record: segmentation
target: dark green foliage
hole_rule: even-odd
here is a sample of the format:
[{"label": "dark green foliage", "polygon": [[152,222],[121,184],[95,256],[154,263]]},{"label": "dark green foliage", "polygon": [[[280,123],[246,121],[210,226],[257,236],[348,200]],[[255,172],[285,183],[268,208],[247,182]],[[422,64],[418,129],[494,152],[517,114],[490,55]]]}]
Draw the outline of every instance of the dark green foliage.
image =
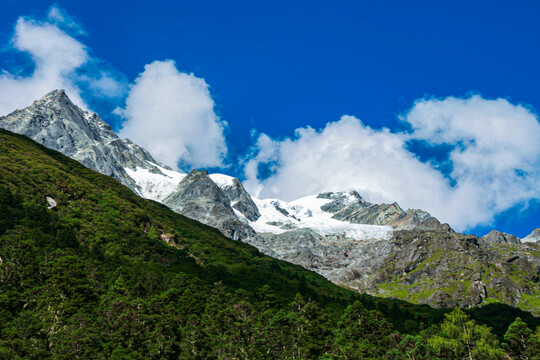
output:
[{"label": "dark green foliage", "polygon": [[466,310],[464,311],[480,324],[486,324],[493,328],[493,333],[497,335],[500,341],[502,340],[505,333],[510,324],[519,316],[530,328],[534,329],[540,326],[540,318],[532,316],[531,313],[522,310],[502,303],[494,303],[487,305]]},{"label": "dark green foliage", "polygon": [[446,319],[441,325],[439,332],[430,337],[428,342],[430,347],[438,358],[445,359],[491,359],[496,360],[505,358],[505,353],[500,347],[498,341],[495,336],[491,333],[491,329],[484,325],[477,325],[475,321],[470,319],[462,310],[456,308],[450,313],[445,315]]},{"label": "dark green foliage", "polygon": [[509,327],[504,337],[505,342],[504,346],[510,356],[516,359],[540,359],[540,338],[534,334],[525,322],[524,322],[518,317]]},{"label": "dark green foliage", "polygon": [[[351,359],[427,359],[440,350],[435,339],[448,337],[445,326],[437,327],[446,312],[404,302],[360,295],[332,284],[320,276],[303,268],[265,256],[251,246],[225,238],[219,231],[174,213],[161,204],[140,198],[111,178],[92,172],[78,163],[22,137],[0,130],[0,359]],[[502,351],[486,326],[479,328],[484,337],[475,343],[481,354]],[[507,350],[515,353],[520,347],[517,334],[527,333],[520,324],[507,333]],[[47,210],[46,197],[51,197],[59,204]],[[505,320],[509,324],[516,318],[506,313]],[[531,334],[530,345],[539,337]]]},{"label": "dark green foliage", "polygon": [[335,340],[334,353],[336,358],[345,359],[355,359],[359,358],[366,359],[380,359],[386,352],[390,343],[389,337],[391,333],[392,329],[389,323],[385,320],[380,312],[366,310],[358,300],[346,309],[338,326],[337,334]]}]

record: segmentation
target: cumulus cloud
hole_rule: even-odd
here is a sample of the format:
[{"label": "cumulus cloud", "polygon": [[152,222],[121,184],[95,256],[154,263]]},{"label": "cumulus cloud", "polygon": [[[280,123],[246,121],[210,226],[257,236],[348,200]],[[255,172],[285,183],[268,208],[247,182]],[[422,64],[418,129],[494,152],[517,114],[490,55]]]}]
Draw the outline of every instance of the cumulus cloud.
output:
[{"label": "cumulus cloud", "polygon": [[223,165],[223,159],[227,152],[225,141],[224,132],[226,125],[214,112],[214,102],[210,94],[208,85],[204,80],[193,75],[178,71],[173,61],[156,61],[145,66],[144,70],[135,81],[128,95],[125,108],[117,111],[119,115],[126,119],[119,133],[121,137],[127,137],[147,149],[159,160],[174,168],[187,165],[191,167],[217,167]]},{"label": "cumulus cloud", "polygon": [[93,56],[90,49],[77,38],[86,34],[81,25],[65,11],[56,6],[52,6],[44,19],[21,17],[17,20],[10,46],[10,51],[26,55],[30,61],[31,71],[21,68],[0,71],[0,115],[4,115],[16,109],[25,107],[54,89],[65,89],[72,101],[84,109],[89,107],[85,101],[100,103],[110,107],[112,103],[126,99],[126,107],[115,112],[125,119],[120,136],[127,136],[150,151],[160,160],[176,168],[180,164],[187,167],[210,167],[223,165],[223,159],[227,152],[224,135],[226,124],[216,116],[208,85],[204,80],[193,75],[179,72],[172,61],[157,61],[148,65],[130,87],[125,75],[116,71],[106,62]]},{"label": "cumulus cloud", "polygon": [[[357,190],[371,202],[397,202],[406,208],[422,208],[461,231],[480,224],[489,224],[497,213],[533,198],[539,198],[540,167],[540,126],[537,116],[529,109],[520,105],[514,105],[505,99],[487,100],[477,95],[467,98],[421,99],[401,119],[411,125],[412,132],[393,133],[387,129],[375,130],[353,117],[345,116],[319,130],[308,128],[298,129],[293,138],[274,140],[262,133],[258,138],[253,157],[245,163],[246,187],[263,198],[273,197],[291,199],[324,191],[342,191]],[[427,146],[449,145],[448,161],[451,169],[450,174],[444,174],[430,162],[424,162],[408,148],[410,141],[421,141]],[[261,179],[261,168],[271,172],[269,177]]]},{"label": "cumulus cloud", "polygon": [[20,69],[1,70],[0,75],[0,115],[6,114],[17,108],[28,106],[32,101],[41,97],[50,91],[59,88],[65,89],[72,100],[81,107],[88,108],[81,96],[82,89],[86,87],[93,91],[94,96],[111,96],[115,92],[120,95],[125,87],[120,78],[113,72],[103,68],[96,71],[96,64],[103,62],[92,57],[87,47],[73,36],[82,34],[84,30],[66,12],[57,7],[52,6],[45,20],[22,17],[17,20],[11,42],[11,51],[27,54],[32,62],[33,68],[30,73],[21,73]]},{"label": "cumulus cloud", "polygon": [[490,223],[494,215],[515,205],[540,197],[540,141],[540,126],[537,115],[530,109],[521,105],[515,105],[504,99],[487,100],[477,95],[464,99],[452,97],[441,99],[418,100],[408,113],[402,118],[413,126],[412,138],[425,141],[432,145],[444,144],[454,146],[448,156],[453,169],[449,176],[457,183],[452,189],[452,202],[473,206],[455,210],[450,218],[463,218],[464,224],[469,216],[473,225]]}]

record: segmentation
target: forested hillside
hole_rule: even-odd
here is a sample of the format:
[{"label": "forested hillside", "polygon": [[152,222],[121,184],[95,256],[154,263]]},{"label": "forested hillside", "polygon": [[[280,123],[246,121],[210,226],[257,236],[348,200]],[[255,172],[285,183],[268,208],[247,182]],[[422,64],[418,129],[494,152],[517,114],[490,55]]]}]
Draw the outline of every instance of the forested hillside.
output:
[{"label": "forested hillside", "polygon": [[527,313],[504,305],[492,305],[468,311],[437,310],[404,302],[364,296],[332,284],[319,275],[294,265],[265,256],[252,246],[226,238],[219,231],[177,214],[160,204],[140,198],[115,180],[87,169],[77,162],[19,135],[0,130],[0,358],[5,359],[148,359],[381,359],[459,359],[466,357],[477,359],[537,358],[540,351],[540,321]]}]

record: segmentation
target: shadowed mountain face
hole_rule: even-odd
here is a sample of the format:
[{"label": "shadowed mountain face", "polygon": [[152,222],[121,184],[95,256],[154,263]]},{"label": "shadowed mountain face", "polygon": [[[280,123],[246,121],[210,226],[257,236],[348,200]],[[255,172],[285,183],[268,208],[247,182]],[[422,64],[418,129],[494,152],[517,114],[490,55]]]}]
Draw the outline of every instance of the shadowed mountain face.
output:
[{"label": "shadowed mountain face", "polygon": [[227,236],[235,240],[247,239],[256,235],[254,230],[246,224],[241,222],[231,206],[231,200],[214,181],[210,178],[207,171],[192,170],[179,184],[175,190],[162,202],[176,212],[219,229]]},{"label": "shadowed mountain face", "polygon": [[538,241],[540,234],[539,228],[522,241],[515,236],[493,231],[482,238],[456,233],[425,211],[414,209],[404,210],[397,204],[370,204],[356,192],[323,193],[289,202],[273,199],[257,199],[249,196],[239,180],[223,174],[209,174],[205,171],[194,170],[188,174],[178,173],[157,162],[148,152],[126,139],[119,139],[109,126],[96,115],[82,110],[73,104],[62,90],[55,90],[24,109],[0,118],[0,127],[25,135],[80,162],[89,168],[113,177],[141,196],[161,202],[178,213],[218,229],[229,238],[251,244],[267,255],[294,263],[317,272],[333,282],[367,293],[398,298],[439,307],[454,306],[466,307],[497,301],[540,312],[538,276],[540,272]]}]

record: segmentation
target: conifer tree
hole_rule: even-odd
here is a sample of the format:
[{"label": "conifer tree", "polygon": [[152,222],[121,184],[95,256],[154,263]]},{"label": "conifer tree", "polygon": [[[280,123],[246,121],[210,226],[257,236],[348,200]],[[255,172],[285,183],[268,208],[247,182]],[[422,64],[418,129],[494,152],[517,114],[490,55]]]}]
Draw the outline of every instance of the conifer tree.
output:
[{"label": "conifer tree", "polygon": [[478,325],[472,320],[459,308],[455,308],[451,313],[445,315],[445,320],[440,326],[439,333],[429,338],[429,346],[437,356],[443,359],[467,359],[472,360],[479,359],[492,360],[503,359],[505,355],[504,351],[500,348],[499,343],[495,336],[491,333],[491,329],[484,325]]},{"label": "conifer tree", "polygon": [[504,346],[508,353],[512,358],[525,360],[536,359],[540,359],[540,340],[537,335],[533,333],[526,323],[521,320],[518,316],[515,321],[510,325],[504,336],[505,345]]}]

